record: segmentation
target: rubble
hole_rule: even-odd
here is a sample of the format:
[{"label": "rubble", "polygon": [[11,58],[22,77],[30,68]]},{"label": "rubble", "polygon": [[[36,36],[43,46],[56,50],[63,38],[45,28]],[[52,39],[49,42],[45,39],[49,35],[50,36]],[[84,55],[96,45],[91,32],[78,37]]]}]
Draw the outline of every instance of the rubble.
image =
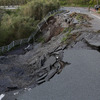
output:
[{"label": "rubble", "polygon": [[[0,59],[0,93],[8,91],[10,91],[27,87],[33,85],[34,85],[34,87],[43,83],[50,80],[55,74],[60,74],[64,67],[69,65],[72,63],[70,62],[64,62],[63,59],[64,50],[67,49],[88,49],[86,50],[94,49],[90,46],[94,46],[98,48],[100,47],[99,39],[100,37],[98,32],[98,34],[94,34],[94,33],[91,29],[91,32],[88,30],[86,25],[90,25],[88,21],[92,19],[87,16],[87,15],[75,13],[68,12],[66,13],[61,13],[49,18],[48,20],[41,29],[42,31],[42,35],[45,39],[45,40],[44,44],[40,43],[38,44],[37,42],[34,46],[32,50],[28,51],[23,55],[17,55],[1,56]],[[65,41],[65,43],[62,43],[62,39],[70,32],[71,33]],[[77,28],[77,24],[78,25],[82,27],[82,29]],[[77,16],[80,16],[81,20],[77,19],[76,15]],[[63,32],[65,28],[69,29],[67,30],[64,32]],[[90,35],[88,34],[91,33]],[[47,24],[48,22],[48,26]]]},{"label": "rubble", "polygon": [[93,46],[99,48],[100,46],[100,33],[95,33],[94,31],[94,34],[89,34],[89,35],[85,37],[86,42],[91,46]]}]

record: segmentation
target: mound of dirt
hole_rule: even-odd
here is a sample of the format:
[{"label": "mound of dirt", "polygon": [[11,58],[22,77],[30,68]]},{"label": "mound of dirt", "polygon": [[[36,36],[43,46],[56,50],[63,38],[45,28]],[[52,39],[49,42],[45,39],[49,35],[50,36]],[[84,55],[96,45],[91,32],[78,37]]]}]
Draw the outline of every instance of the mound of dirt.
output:
[{"label": "mound of dirt", "polygon": [[75,18],[76,16],[77,19],[89,21],[93,19],[91,18],[87,15],[85,14],[79,13],[73,12],[75,13],[70,14],[70,17],[74,17]]}]

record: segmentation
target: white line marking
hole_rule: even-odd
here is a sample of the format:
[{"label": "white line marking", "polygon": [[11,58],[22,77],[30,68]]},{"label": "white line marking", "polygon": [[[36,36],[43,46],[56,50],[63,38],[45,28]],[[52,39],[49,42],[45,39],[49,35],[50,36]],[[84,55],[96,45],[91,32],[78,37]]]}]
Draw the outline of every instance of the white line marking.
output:
[{"label": "white line marking", "polygon": [[2,100],[2,99],[5,95],[6,94],[1,94],[0,96],[0,100]]}]

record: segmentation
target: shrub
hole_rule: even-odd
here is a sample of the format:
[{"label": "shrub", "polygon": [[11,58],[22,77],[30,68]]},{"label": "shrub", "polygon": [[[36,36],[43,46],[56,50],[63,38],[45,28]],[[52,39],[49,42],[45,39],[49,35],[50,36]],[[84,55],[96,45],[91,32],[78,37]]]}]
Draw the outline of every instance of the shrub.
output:
[{"label": "shrub", "polygon": [[37,20],[40,20],[49,12],[55,9],[58,9],[59,7],[59,3],[58,3],[55,1],[50,2],[46,1],[42,2],[44,1],[39,0],[37,1],[32,1],[22,7],[21,11],[21,15],[22,14],[25,16],[34,17],[36,21]]},{"label": "shrub", "polygon": [[11,42],[11,41],[16,39],[25,38],[29,36],[32,32],[33,30],[34,32],[35,27],[35,25],[36,21],[35,23],[34,19],[28,17],[20,16],[21,15],[17,16],[13,15],[9,16],[8,14],[5,14],[2,19],[0,30],[1,32],[0,33],[0,37],[4,37],[2,39],[3,42],[5,39],[5,44],[7,44]]},{"label": "shrub", "polygon": [[0,39],[0,46],[3,45],[8,44],[12,41],[17,39],[24,38],[28,37],[35,29],[37,24],[48,12],[59,8],[59,5],[56,0],[51,1],[37,0],[39,1],[35,0],[30,2],[29,2],[23,6],[21,7],[17,10],[6,10],[4,15],[3,15],[0,27],[0,37],[2,37],[2,39]]}]

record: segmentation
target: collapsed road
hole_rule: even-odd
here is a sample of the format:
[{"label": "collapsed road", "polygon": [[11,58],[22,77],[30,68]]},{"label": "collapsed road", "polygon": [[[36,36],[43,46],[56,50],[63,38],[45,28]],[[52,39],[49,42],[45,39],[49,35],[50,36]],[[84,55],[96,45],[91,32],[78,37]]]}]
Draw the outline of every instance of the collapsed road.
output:
[{"label": "collapsed road", "polygon": [[[48,20],[48,25],[46,26],[44,25],[42,29],[42,38],[44,39],[44,43],[39,43],[33,47],[33,49],[27,52],[23,55],[15,55],[1,56],[0,59],[0,94],[4,96],[2,100],[52,100],[67,100],[65,99],[72,100],[81,100],[79,99],[86,100],[99,100],[100,98],[99,93],[100,95],[100,85],[99,87],[100,81],[99,77],[100,73],[100,61],[99,63],[100,55],[100,33],[99,28],[93,29],[95,28],[92,23],[95,19],[89,18],[90,14],[88,14],[84,8],[77,8],[77,12],[73,11],[67,11],[71,9],[69,8],[63,8],[61,9],[66,9],[65,12],[60,13],[55,15],[54,17],[50,17]],[[82,10],[84,14],[80,14],[81,10]],[[41,39],[41,36],[36,36]],[[36,38],[36,42],[38,41]],[[58,75],[55,74],[60,74]]]},{"label": "collapsed road", "polygon": [[[100,73],[100,60],[99,62],[100,57],[100,53],[96,51],[92,50],[65,50],[64,53],[63,61],[67,61],[72,63],[70,65],[65,67],[61,74],[57,75],[48,82],[45,83],[33,89],[29,88],[25,90],[25,89],[22,91],[16,91],[6,94],[4,99],[2,100],[67,100],[81,100],[99,100],[100,96],[100,77],[99,79]],[[24,90],[24,94],[23,92]]]}]

